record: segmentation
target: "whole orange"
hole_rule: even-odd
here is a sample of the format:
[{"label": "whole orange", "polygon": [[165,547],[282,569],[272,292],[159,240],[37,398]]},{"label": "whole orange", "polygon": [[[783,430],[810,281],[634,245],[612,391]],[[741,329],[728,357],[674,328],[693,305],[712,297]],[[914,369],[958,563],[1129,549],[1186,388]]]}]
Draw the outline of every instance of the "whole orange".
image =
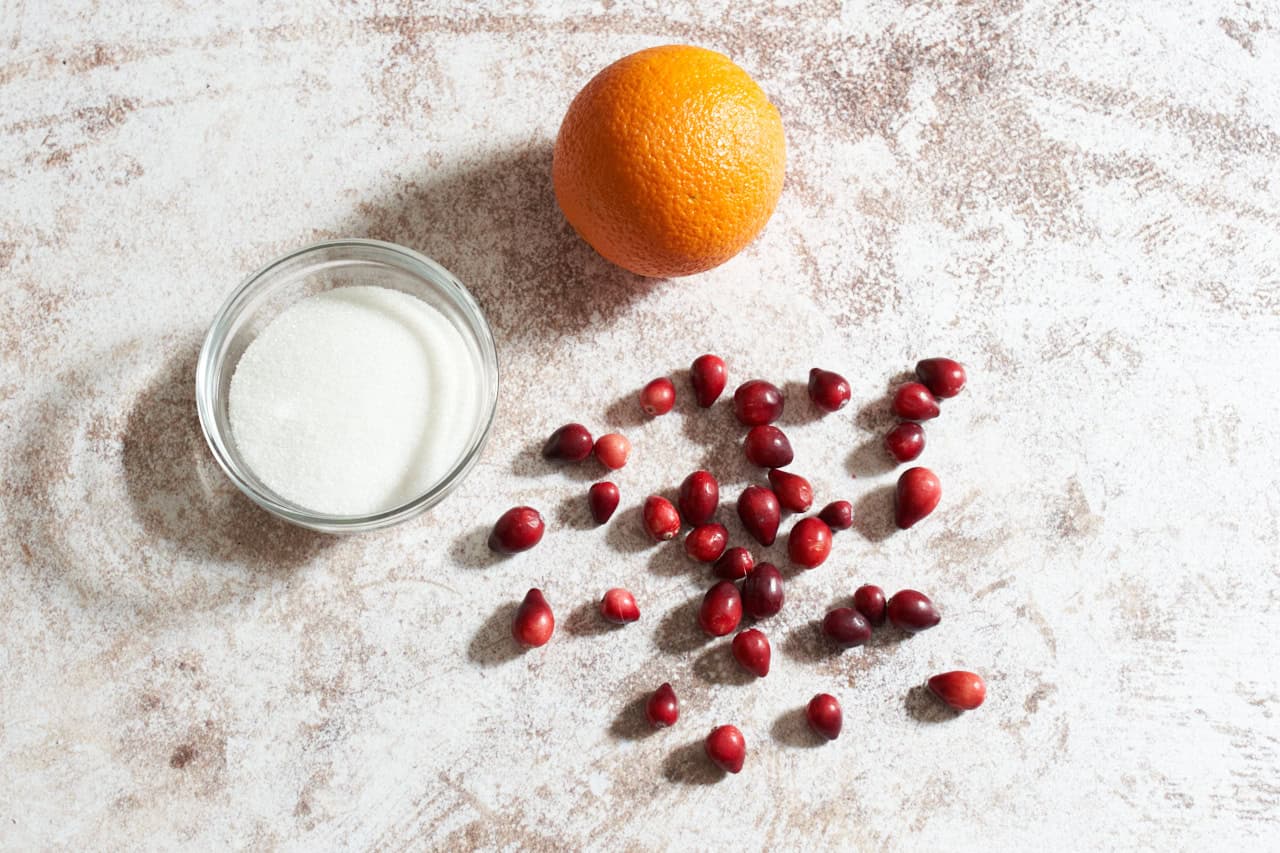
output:
[{"label": "whole orange", "polygon": [[558,132],[553,161],[553,181],[557,200],[569,223],[603,257],[634,273],[658,277],[687,275],[713,268],[737,254],[763,229],[781,193],[785,161],[785,143],[780,115],[751,77],[723,54],[695,46],[671,45],[643,50],[620,59],[596,75],[574,98]]}]

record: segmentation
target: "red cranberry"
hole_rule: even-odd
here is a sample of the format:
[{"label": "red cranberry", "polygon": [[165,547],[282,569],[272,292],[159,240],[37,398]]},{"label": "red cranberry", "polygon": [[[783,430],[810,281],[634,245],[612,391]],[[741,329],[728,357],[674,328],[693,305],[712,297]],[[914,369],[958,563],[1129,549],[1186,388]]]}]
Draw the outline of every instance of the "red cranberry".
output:
[{"label": "red cranberry", "polygon": [[871,626],[876,627],[883,625],[886,619],[886,597],[884,591],[879,586],[868,584],[859,587],[855,592],[853,598],[854,607],[867,621]]},{"label": "red cranberry", "polygon": [[730,773],[739,773],[744,763],[746,751],[745,741],[740,730],[732,725],[723,725],[713,730],[708,736],[705,742],[705,750],[708,757],[716,766]]},{"label": "red cranberry", "polygon": [[775,385],[763,380],[751,380],[738,387],[734,395],[734,408],[736,417],[742,425],[751,426],[771,423],[781,415],[784,407],[784,400],[781,392]]},{"label": "red cranberry", "polygon": [[771,647],[765,634],[757,629],[748,629],[737,634],[732,641],[731,648],[734,658],[744,669],[758,677],[766,677],[769,671],[771,659]]},{"label": "red cranberry", "polygon": [[941,617],[931,600],[921,592],[908,589],[899,591],[889,598],[886,608],[887,620],[895,627],[911,633],[917,633],[938,625]]},{"label": "red cranberry", "polygon": [[794,454],[788,438],[779,428],[771,425],[758,425],[751,428],[744,440],[743,447],[746,458],[753,464],[767,468],[784,467],[792,462]]},{"label": "red cranberry", "polygon": [[985,699],[986,687],[984,680],[976,673],[965,671],[952,671],[936,675],[928,679],[928,688],[952,709],[963,711],[972,710],[982,705]]},{"label": "red cranberry", "polygon": [[829,413],[836,412],[847,404],[851,397],[851,391],[849,383],[839,374],[813,367],[809,373],[808,392],[813,403],[820,409]]},{"label": "red cranberry", "polygon": [[492,550],[505,554],[514,554],[528,550],[538,544],[542,538],[545,527],[543,519],[536,509],[526,506],[518,506],[506,511],[497,521],[488,540],[488,545]]},{"label": "red cranberry", "polygon": [[747,532],[762,545],[767,546],[772,545],[775,540],[780,518],[780,505],[778,499],[771,490],[753,485],[747,487],[740,496],[737,503],[738,515]]},{"label": "red cranberry", "polygon": [[594,451],[597,458],[604,466],[612,470],[616,470],[625,466],[631,450],[631,444],[625,436],[615,433],[610,433],[598,438],[594,447]]},{"label": "red cranberry", "polygon": [[853,608],[835,608],[827,613],[822,624],[822,630],[825,635],[843,648],[850,648],[864,644],[871,637],[871,628],[866,619]]},{"label": "red cranberry", "polygon": [[806,709],[806,718],[813,731],[828,740],[835,740],[841,732],[843,719],[842,709],[838,700],[832,694],[821,693],[814,696],[810,701]]},{"label": "red cranberry", "polygon": [[809,569],[815,568],[823,563],[830,554],[832,545],[832,532],[824,522],[814,516],[802,519],[794,525],[788,537],[788,556],[792,562]]},{"label": "red cranberry", "polygon": [[678,496],[679,511],[685,523],[694,526],[710,522],[719,504],[719,489],[715,476],[704,470],[692,472],[681,484]]},{"label": "red cranberry", "polygon": [[515,640],[522,645],[529,647],[538,647],[546,644],[553,634],[555,621],[552,611],[541,591],[532,587],[516,611],[512,627],[512,633]]},{"label": "red cranberry", "polygon": [[897,389],[893,397],[892,408],[893,412],[903,418],[911,420],[927,420],[936,417],[940,412],[937,401],[925,385],[915,382],[910,382],[902,385]]},{"label": "red cranberry", "polygon": [[950,398],[956,396],[964,387],[966,380],[966,373],[962,364],[949,358],[929,358],[919,361],[916,367],[917,378],[938,398]]},{"label": "red cranberry", "polygon": [[772,489],[777,497],[781,507],[793,512],[806,512],[812,506],[813,498],[813,490],[811,484],[803,477],[776,468],[769,470],[768,477]]},{"label": "red cranberry", "polygon": [[639,398],[642,409],[650,416],[658,416],[668,414],[674,406],[676,391],[674,384],[669,378],[662,377],[651,381],[641,390]]},{"label": "red cranberry", "polygon": [[923,452],[925,445],[925,433],[923,428],[920,424],[911,422],[903,422],[894,427],[885,437],[885,446],[890,455],[898,462],[906,462],[914,460]]},{"label": "red cranberry", "polygon": [[743,609],[747,614],[756,619],[768,618],[777,614],[782,608],[784,601],[783,579],[778,569],[770,563],[760,563],[749,572],[744,580],[741,594]]},{"label": "red cranberry", "polygon": [[712,563],[719,559],[723,553],[727,544],[728,532],[724,526],[717,523],[710,523],[695,527],[685,538],[685,549],[689,556],[696,560],[706,563]]},{"label": "red cranberry", "polygon": [[938,505],[941,495],[941,487],[937,476],[929,469],[922,467],[914,467],[903,473],[897,483],[894,502],[896,524],[901,529],[908,529],[931,513]]},{"label": "red cranberry", "polygon": [[645,713],[650,725],[656,728],[662,728],[674,725],[679,715],[679,706],[677,697],[670,683],[663,683],[649,698],[645,706]]},{"label": "red cranberry", "polygon": [[542,452],[545,459],[560,462],[578,462],[590,455],[593,445],[592,436],[584,425],[576,423],[569,423],[555,430],[544,445]]},{"label": "red cranberry", "polygon": [[611,517],[619,504],[620,493],[616,484],[606,481],[593,484],[590,488],[588,494],[588,501],[591,514],[597,524],[605,524]]},{"label": "red cranberry", "polygon": [[624,624],[637,621],[640,616],[639,608],[633,595],[629,591],[619,588],[611,588],[605,594],[600,605],[601,615],[608,621],[619,624]]},{"label": "red cranberry", "polygon": [[824,507],[818,516],[823,521],[834,531],[847,529],[853,525],[853,506],[849,501],[839,500],[831,503]]},{"label": "red cranberry", "polygon": [[694,360],[691,368],[690,377],[697,403],[701,408],[708,408],[717,400],[725,388],[727,380],[727,370],[724,360],[712,354],[705,354]]},{"label": "red cranberry", "polygon": [[742,603],[740,594],[733,582],[721,580],[711,587],[705,595],[698,616],[699,625],[710,636],[725,636],[736,629],[742,616]]},{"label": "red cranberry", "polygon": [[716,562],[713,568],[714,573],[719,577],[728,580],[736,580],[745,577],[754,566],[754,560],[748,549],[741,547],[735,547],[727,549]]},{"label": "red cranberry", "polygon": [[671,539],[679,532],[681,524],[679,515],[674,505],[666,498],[656,495],[650,495],[644,502],[642,511],[643,521],[646,530],[655,541],[666,541]]}]

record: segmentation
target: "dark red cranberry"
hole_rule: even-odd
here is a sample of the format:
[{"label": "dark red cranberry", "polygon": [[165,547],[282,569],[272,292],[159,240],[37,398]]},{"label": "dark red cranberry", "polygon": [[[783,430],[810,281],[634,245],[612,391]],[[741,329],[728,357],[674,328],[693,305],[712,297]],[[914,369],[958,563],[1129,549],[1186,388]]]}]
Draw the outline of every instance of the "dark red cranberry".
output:
[{"label": "dark red cranberry", "polygon": [[778,569],[770,563],[760,563],[748,572],[744,581],[741,594],[743,610],[754,619],[762,619],[776,615],[781,609],[785,600],[782,576]]},{"label": "dark red cranberry", "polygon": [[713,568],[714,573],[719,577],[728,580],[737,580],[745,577],[754,566],[754,560],[748,549],[741,547],[735,547],[727,549],[716,562]]},{"label": "dark red cranberry", "polygon": [[560,462],[578,462],[590,455],[593,447],[593,439],[586,427],[578,423],[569,423],[555,430],[545,443],[542,452],[545,459]]},{"label": "dark red cranberry", "polygon": [[769,471],[768,478],[772,488],[779,501],[781,507],[793,512],[807,512],[812,505],[813,499],[813,490],[809,481],[800,476],[775,468]]},{"label": "dark red cranberry", "polygon": [[619,624],[624,624],[636,621],[640,618],[640,612],[634,596],[629,591],[619,588],[612,588],[605,593],[600,605],[601,615],[608,621]]},{"label": "dark red cranberry", "polygon": [[771,647],[765,634],[757,629],[748,629],[741,632],[734,637],[731,646],[733,657],[744,669],[758,677],[766,677],[769,671],[771,659]]},{"label": "dark red cranberry", "polygon": [[679,515],[674,505],[666,498],[656,495],[650,495],[644,502],[642,512],[643,523],[648,534],[656,541],[666,541],[671,539],[680,531],[681,521]]},{"label": "dark red cranberry", "polygon": [[910,382],[902,385],[897,389],[893,398],[892,411],[900,417],[911,420],[927,420],[936,417],[940,412],[937,402],[926,386],[920,383]]},{"label": "dark red cranberry", "polygon": [[923,428],[920,424],[911,422],[903,422],[894,427],[885,437],[885,446],[889,454],[898,462],[906,462],[914,460],[923,452],[925,445],[925,433]]},{"label": "dark red cranberry", "polygon": [[648,699],[645,706],[646,717],[651,726],[655,728],[664,728],[674,725],[679,716],[679,708],[678,699],[670,683],[663,683]]},{"label": "dark red cranberry", "polygon": [[740,423],[747,426],[753,426],[771,423],[781,415],[784,407],[784,399],[780,390],[772,384],[763,380],[751,380],[739,386],[734,395],[734,406],[735,414]]},{"label": "dark red cranberry", "polygon": [[651,381],[640,391],[639,398],[642,409],[650,416],[658,416],[668,414],[673,407],[675,402],[676,390],[673,382],[668,378],[663,377]]},{"label": "dark red cranberry", "polygon": [[714,476],[705,470],[698,470],[687,476],[680,486],[678,497],[679,511],[685,523],[694,526],[707,523],[712,519],[719,503],[719,491],[718,484]]},{"label": "dark red cranberry", "polygon": [[948,398],[956,396],[966,384],[966,373],[962,364],[949,358],[929,358],[919,361],[916,367],[916,375],[935,397]]},{"label": "dark red cranberry", "polygon": [[705,742],[705,750],[708,757],[716,766],[729,773],[739,773],[744,763],[746,751],[745,741],[740,730],[732,725],[723,725],[713,730],[708,736]]},{"label": "dark red cranberry", "polygon": [[876,627],[883,625],[886,620],[886,597],[883,589],[875,585],[868,584],[859,587],[855,592],[853,598],[854,607],[867,621],[871,626]]},{"label": "dark red cranberry", "polygon": [[889,622],[895,627],[911,633],[917,633],[938,625],[941,617],[931,600],[921,592],[907,589],[898,592],[889,598],[886,607],[886,614]]},{"label": "dark red cranberry", "polygon": [[986,694],[986,686],[984,680],[976,673],[965,671],[952,671],[933,676],[928,681],[928,688],[952,709],[963,711],[975,709],[983,704]]},{"label": "dark red cranberry", "polygon": [[832,532],[824,522],[815,517],[808,517],[801,520],[794,525],[788,536],[788,556],[792,562],[809,569],[815,568],[823,563],[830,554],[832,545]]},{"label": "dark red cranberry", "polygon": [[763,487],[753,485],[747,487],[740,496],[737,502],[738,515],[747,532],[762,545],[767,546],[772,545],[775,540],[780,518],[780,504],[775,494],[770,490]]},{"label": "dark red cranberry", "polygon": [[717,400],[725,388],[727,380],[727,370],[724,360],[712,354],[705,354],[695,359],[691,367],[690,377],[698,407],[708,408]]},{"label": "dark red cranberry", "polygon": [[616,470],[625,466],[631,450],[631,442],[624,436],[617,433],[609,433],[598,438],[594,446],[594,452],[598,460],[606,467],[612,470]]},{"label": "dark red cranberry", "polygon": [[852,608],[835,608],[827,613],[822,624],[823,634],[845,649],[861,645],[871,638],[871,628],[866,619],[858,612]]},{"label": "dark red cranberry", "polygon": [[847,529],[853,525],[853,506],[849,501],[839,500],[831,503],[824,507],[818,516],[823,521],[834,531]]},{"label": "dark red cranberry", "polygon": [[710,523],[695,527],[686,537],[684,544],[687,554],[694,559],[706,563],[712,563],[719,559],[723,553],[727,544],[728,532],[724,526],[717,523]]},{"label": "dark red cranberry", "polygon": [[910,468],[900,476],[896,487],[894,503],[896,524],[901,529],[908,529],[931,513],[938,505],[941,495],[941,487],[937,476],[929,469],[922,467]]},{"label": "dark red cranberry", "polygon": [[811,728],[814,732],[828,740],[835,740],[841,732],[843,719],[842,709],[838,700],[832,694],[821,693],[814,696],[810,701],[806,709],[806,718]]},{"label": "dark red cranberry", "polygon": [[536,588],[531,588],[517,610],[513,620],[512,631],[513,638],[522,645],[529,647],[538,647],[547,643],[553,634],[555,621],[552,611],[541,591]]},{"label": "dark red cranberry", "polygon": [[743,447],[746,458],[753,464],[767,468],[784,467],[792,462],[794,455],[790,442],[784,433],[777,427],[768,424],[753,426],[744,439]]},{"label": "dark red cranberry", "polygon": [[493,550],[505,554],[513,554],[528,550],[539,543],[543,535],[545,527],[543,519],[536,509],[526,506],[518,506],[506,511],[497,521],[488,540],[489,547]]},{"label": "dark red cranberry", "polygon": [[699,625],[710,636],[725,636],[736,629],[742,617],[742,600],[736,585],[729,581],[719,581],[707,591],[704,597],[698,616]]},{"label": "dark red cranberry", "polygon": [[604,524],[609,520],[615,511],[620,501],[620,493],[616,484],[608,481],[603,481],[593,484],[590,488],[588,494],[588,501],[591,514],[597,524]]},{"label": "dark red cranberry", "polygon": [[820,409],[829,413],[835,412],[844,407],[849,401],[851,397],[851,391],[849,383],[839,374],[817,368],[812,368],[809,375],[808,392],[813,403]]}]

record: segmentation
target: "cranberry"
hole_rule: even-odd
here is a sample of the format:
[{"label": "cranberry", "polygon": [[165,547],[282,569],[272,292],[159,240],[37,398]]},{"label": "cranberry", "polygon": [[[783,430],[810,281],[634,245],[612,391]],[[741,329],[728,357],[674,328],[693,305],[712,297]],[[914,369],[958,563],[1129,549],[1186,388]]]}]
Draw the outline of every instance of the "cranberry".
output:
[{"label": "cranberry", "polygon": [[930,358],[919,361],[916,367],[917,378],[938,398],[951,398],[960,393],[966,383],[966,373],[962,364],[949,358]]},{"label": "cranberry", "polygon": [[695,527],[685,538],[685,549],[689,556],[696,560],[706,563],[715,562],[723,554],[727,544],[728,532],[724,526],[717,523],[710,523]]},{"label": "cranberry", "polygon": [[538,544],[542,538],[545,527],[543,519],[536,509],[526,506],[517,506],[506,511],[495,524],[488,541],[488,545],[492,550],[505,554],[514,554],[528,550]]},{"label": "cranberry", "polygon": [[898,462],[906,462],[914,460],[923,452],[925,445],[925,433],[923,428],[919,423],[905,422],[894,427],[885,437],[885,446],[890,455]]},{"label": "cranberry", "polygon": [[672,726],[677,721],[679,714],[679,706],[677,697],[670,683],[663,683],[648,699],[645,706],[646,717],[653,728],[662,728]]},{"label": "cranberry", "polygon": [[651,381],[641,390],[639,398],[642,409],[650,416],[658,416],[668,414],[674,406],[676,391],[674,384],[669,378],[662,377]]},{"label": "cranberry", "polygon": [[537,647],[547,644],[554,630],[555,620],[550,607],[539,588],[531,588],[517,610],[513,621],[512,632],[514,639],[522,645],[529,647]]},{"label": "cranberry", "polygon": [[933,676],[928,681],[928,688],[952,709],[964,711],[976,709],[984,703],[986,692],[985,681],[976,673],[965,671],[952,671]]},{"label": "cranberry", "polygon": [[853,525],[853,506],[849,501],[839,500],[831,503],[824,507],[818,516],[823,521],[834,531],[847,529]]},{"label": "cranberry", "polygon": [[902,384],[895,392],[892,403],[892,411],[899,416],[911,420],[927,420],[936,417],[940,412],[937,401],[925,385],[915,382]]},{"label": "cranberry", "polygon": [[794,454],[788,438],[780,429],[771,425],[758,425],[751,428],[744,440],[743,447],[746,458],[753,464],[767,468],[784,467],[792,462]]},{"label": "cranberry", "polygon": [[714,565],[713,570],[717,577],[729,580],[735,580],[745,577],[754,566],[754,560],[748,549],[741,547],[734,547],[727,549]]},{"label": "cranberry", "polygon": [[812,368],[809,374],[808,391],[810,397],[815,406],[824,411],[830,413],[836,412],[847,404],[851,397],[851,391],[849,383],[839,374],[817,368]]},{"label": "cranberry", "polygon": [[841,732],[843,719],[842,709],[838,700],[832,694],[821,693],[814,696],[807,705],[806,712],[806,718],[813,731],[828,740],[835,740]]},{"label": "cranberry", "polygon": [[941,496],[941,487],[938,478],[931,470],[921,467],[914,467],[903,473],[897,483],[894,501],[895,519],[897,526],[901,529],[908,529],[928,515],[937,507]]},{"label": "cranberry", "polygon": [[813,498],[813,490],[811,484],[803,477],[775,468],[769,471],[768,478],[772,488],[779,501],[781,507],[793,512],[806,512],[812,506]]},{"label": "cranberry", "polygon": [[593,444],[592,436],[584,425],[577,423],[569,423],[555,430],[545,443],[542,452],[545,459],[561,462],[578,462],[590,455]]},{"label": "cranberry", "polygon": [[597,439],[594,447],[594,451],[597,458],[604,466],[612,470],[616,470],[625,466],[631,450],[631,444],[625,436],[615,433],[609,433]]},{"label": "cranberry", "polygon": [[758,677],[766,677],[769,671],[771,659],[771,649],[768,639],[762,631],[753,628],[743,631],[735,636],[731,645],[732,654],[735,659],[744,669]]},{"label": "cranberry", "polygon": [[887,601],[886,612],[888,620],[894,627],[912,633],[917,633],[938,625],[941,617],[931,600],[922,593],[907,588],[896,593]]},{"label": "cranberry", "polygon": [[772,545],[775,540],[780,518],[780,506],[776,495],[770,490],[760,486],[751,485],[744,490],[737,501],[737,511],[740,519],[749,534],[764,546]]},{"label": "cranberry", "polygon": [[864,644],[871,637],[871,628],[866,619],[858,612],[852,608],[835,608],[827,613],[822,624],[822,630],[825,635],[843,648],[850,648]]},{"label": "cranberry", "polygon": [[751,426],[771,423],[781,415],[784,407],[784,400],[781,392],[775,385],[763,380],[751,380],[738,387],[734,395],[734,408],[736,417],[742,425]]},{"label": "cranberry", "polygon": [[698,470],[686,477],[679,488],[678,501],[680,513],[685,523],[696,526],[710,522],[719,504],[719,491],[718,484],[714,476],[705,470]]},{"label": "cranberry", "polygon": [[624,624],[637,621],[640,616],[639,608],[633,595],[629,591],[619,588],[611,588],[605,594],[600,605],[601,615],[608,621],[619,624]]},{"label": "cranberry", "polygon": [[717,400],[725,388],[727,380],[727,370],[724,360],[712,354],[705,354],[695,359],[691,367],[690,378],[698,405],[703,408],[708,408]]},{"label": "cranberry", "polygon": [[643,505],[642,515],[645,528],[651,537],[657,541],[666,541],[671,539],[679,532],[681,524],[679,515],[674,505],[666,498],[656,495],[648,496]]},{"label": "cranberry", "polygon": [[830,554],[832,545],[832,531],[823,521],[815,517],[803,518],[793,526],[788,537],[788,556],[792,562],[809,569],[815,568],[823,563]]},{"label": "cranberry", "polygon": [[778,569],[770,563],[760,563],[748,572],[744,581],[741,594],[743,609],[747,614],[756,619],[768,618],[777,614],[782,608],[784,601],[783,579]]},{"label": "cranberry", "polygon": [[713,730],[705,740],[705,750],[709,759],[722,770],[735,774],[741,771],[745,759],[746,749],[745,741],[740,730],[732,725],[723,725]]},{"label": "cranberry", "polygon": [[732,582],[721,580],[711,587],[705,595],[698,616],[699,625],[710,636],[725,636],[737,628],[742,614],[742,600],[737,588]]},{"label": "cranberry", "polygon": [[859,587],[855,592],[853,598],[854,607],[867,621],[871,626],[876,627],[883,625],[886,620],[886,597],[883,589],[875,585],[868,584]]},{"label": "cranberry", "polygon": [[597,524],[604,524],[611,518],[619,503],[620,493],[616,484],[608,481],[604,481],[593,484],[590,488],[588,494],[588,501],[591,514]]}]

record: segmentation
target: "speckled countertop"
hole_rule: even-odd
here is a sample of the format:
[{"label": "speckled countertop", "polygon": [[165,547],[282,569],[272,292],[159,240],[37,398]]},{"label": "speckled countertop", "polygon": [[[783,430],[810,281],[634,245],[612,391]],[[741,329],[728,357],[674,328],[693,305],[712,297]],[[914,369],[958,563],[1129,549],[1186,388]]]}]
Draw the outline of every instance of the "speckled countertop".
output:
[{"label": "speckled countertop", "polygon": [[[608,847],[952,849],[1025,847],[1260,848],[1278,833],[1280,398],[1273,390],[1280,339],[1280,13],[1271,3],[1037,3],[850,3],[601,5],[346,3],[2,2],[0,14],[0,846],[10,849]],[[498,336],[504,383],[493,437],[474,476],[429,516],[376,535],[334,539],[282,527],[239,496],[214,465],[198,430],[191,379],[199,338],[226,293],[262,262],[312,240],[349,235],[392,239],[438,258],[474,290]],[[622,53],[669,41],[720,48],[753,73],[781,109],[790,144],[786,191],[764,236],[730,264],[692,280],[645,283],[608,266],[576,239],[553,205],[549,145],[573,92]],[[733,381],[766,376],[791,392],[784,424],[821,499],[853,499],[861,518],[824,567],[789,582],[787,609],[770,623],[775,669],[762,683],[741,684],[719,644],[700,639],[690,610],[709,581],[675,546],[647,547],[635,529],[635,504],[706,464],[735,492],[751,479],[725,406],[640,422],[631,395],[645,381],[712,349],[728,358]],[[942,353],[970,364],[970,388],[931,425],[924,458],[944,482],[943,507],[911,532],[888,535],[884,389],[919,357]],[[930,591],[946,614],[936,631],[831,657],[809,623],[865,580]],[[550,471],[534,452],[542,436],[568,418],[631,435],[635,460],[620,474],[624,509],[607,529],[589,528],[582,497],[596,470]],[[552,528],[536,551],[496,562],[483,546],[487,524],[514,502],[541,506]],[[521,656],[507,638],[511,607],[530,585],[544,588],[561,621],[551,645]],[[917,687],[931,673],[961,665],[989,676],[987,706],[954,719]],[[751,749],[742,774],[719,779],[700,758],[700,737],[723,721],[741,726]],[[814,363],[851,377],[855,404],[820,421],[797,389]],[[845,701],[846,735],[815,748],[796,713],[820,689]],[[685,705],[677,728],[645,734],[635,701],[663,680],[674,681]],[[645,618],[623,631],[601,631],[591,607],[611,584],[635,590]]]}]

